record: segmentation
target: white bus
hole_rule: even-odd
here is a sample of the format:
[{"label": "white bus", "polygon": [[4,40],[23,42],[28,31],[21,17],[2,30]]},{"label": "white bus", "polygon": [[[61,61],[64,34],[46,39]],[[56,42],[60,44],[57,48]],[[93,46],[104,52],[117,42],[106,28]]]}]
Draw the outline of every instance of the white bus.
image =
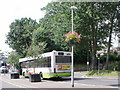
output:
[{"label": "white bus", "polygon": [[44,53],[38,56],[41,58],[38,60],[35,58],[30,57],[26,58],[23,58],[19,59],[19,61],[21,68],[22,75],[25,75],[23,76],[28,77],[30,74],[35,73],[40,73],[42,74],[42,78],[47,78],[62,77],[66,77],[71,76],[71,54],[72,56],[71,52],[59,51],[57,51],[53,50],[52,52]]}]

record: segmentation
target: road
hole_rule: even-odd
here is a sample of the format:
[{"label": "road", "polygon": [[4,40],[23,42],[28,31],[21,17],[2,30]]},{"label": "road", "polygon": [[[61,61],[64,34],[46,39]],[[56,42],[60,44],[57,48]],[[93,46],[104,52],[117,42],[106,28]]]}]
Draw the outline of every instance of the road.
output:
[{"label": "road", "polygon": [[[84,73],[82,78],[79,77],[80,75],[79,73],[75,73],[75,77],[78,77],[76,78],[75,78],[75,82],[78,83],[82,83],[92,85],[97,85],[95,86],[99,85],[108,86],[116,87],[120,86],[120,84],[118,84],[118,77],[111,77],[113,76],[109,77],[111,76],[105,76],[107,77],[103,76],[99,77],[101,76],[97,77],[84,77]],[[81,76],[82,76],[83,75],[81,75]]]},{"label": "road", "polygon": [[2,85],[2,88],[20,88],[17,86],[4,81],[1,81]]},{"label": "road", "polygon": [[[2,82],[2,88],[71,88],[71,79],[70,77],[66,78],[63,78],[59,80],[51,79],[42,80],[42,82],[31,83],[28,78],[23,78],[21,75],[20,79],[10,79],[10,75],[8,74],[4,75],[0,75],[0,79],[1,77],[0,81]],[[75,81],[74,79],[75,83],[74,81],[75,87],[73,88],[118,88],[118,78],[114,77],[110,78],[104,78],[96,77],[98,78],[90,77],[85,77],[84,74],[79,73],[75,73]]]}]

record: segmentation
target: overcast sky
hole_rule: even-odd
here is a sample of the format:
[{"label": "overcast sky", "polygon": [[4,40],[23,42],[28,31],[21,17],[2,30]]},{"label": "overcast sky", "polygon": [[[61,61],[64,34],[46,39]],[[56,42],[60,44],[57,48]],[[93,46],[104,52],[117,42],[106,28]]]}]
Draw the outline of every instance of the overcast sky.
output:
[{"label": "overcast sky", "polygon": [[44,12],[42,11],[41,10],[42,7],[46,6],[48,2],[51,2],[51,0],[0,0],[0,50],[5,51],[11,51],[11,50],[7,44],[5,44],[6,36],[9,31],[9,26],[11,23],[12,22],[16,19],[21,19],[22,17],[26,17],[30,18],[29,17],[33,19],[36,19],[37,22],[40,21],[38,20],[44,16]]},{"label": "overcast sky", "polygon": [[[51,0],[0,0],[0,50],[5,51],[11,51],[12,49],[11,50],[7,44],[5,44],[6,36],[9,31],[9,26],[11,23],[12,22],[16,19],[21,19],[22,17],[26,17],[30,18],[29,17],[33,19],[36,19],[37,21],[44,16],[44,12],[40,10],[43,7],[47,5],[47,3],[53,1]],[[117,40],[116,43],[113,45],[117,46]]]}]

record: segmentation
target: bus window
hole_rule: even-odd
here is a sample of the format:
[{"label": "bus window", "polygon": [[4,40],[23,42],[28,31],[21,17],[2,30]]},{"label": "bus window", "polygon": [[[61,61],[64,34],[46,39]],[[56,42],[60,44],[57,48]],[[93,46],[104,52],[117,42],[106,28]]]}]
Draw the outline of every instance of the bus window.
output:
[{"label": "bus window", "polygon": [[39,67],[51,67],[51,57],[46,57],[44,59],[43,57],[40,61],[39,59]]},{"label": "bus window", "polygon": [[26,62],[22,62],[21,65],[22,68],[28,68],[26,66]]},{"label": "bus window", "polygon": [[34,60],[29,62],[29,67],[33,68],[38,66],[38,64],[37,60]]}]

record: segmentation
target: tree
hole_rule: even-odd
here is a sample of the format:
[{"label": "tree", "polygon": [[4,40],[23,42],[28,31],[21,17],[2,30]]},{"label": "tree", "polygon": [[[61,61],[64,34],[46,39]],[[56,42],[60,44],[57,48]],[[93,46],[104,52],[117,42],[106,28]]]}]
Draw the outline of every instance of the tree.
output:
[{"label": "tree", "polygon": [[27,48],[28,49],[31,44],[32,40],[32,33],[34,30],[35,29],[36,29],[38,24],[37,23],[36,21],[31,19],[32,18],[27,19],[29,18],[21,18],[20,20],[18,19],[11,23],[10,28],[10,32],[8,33],[6,43],[10,45],[10,47],[14,50],[20,55],[22,56],[20,57],[25,57],[26,55],[27,50],[26,52]]},{"label": "tree", "polygon": [[34,57],[38,57],[38,55],[43,53],[47,44],[43,42],[39,42],[39,44],[37,45],[31,45],[28,50],[27,55],[28,56]]},{"label": "tree", "polygon": [[41,9],[47,12],[46,13],[46,14],[44,18],[40,20],[40,24],[44,29],[49,31],[53,33],[52,34],[51,38],[54,42],[57,47],[58,47],[57,50],[69,50],[69,48],[65,42],[64,41],[64,36],[67,32],[71,30],[71,21],[69,19],[71,18],[70,11],[70,5],[69,3],[65,3],[53,2],[54,3],[50,3],[45,7]]},{"label": "tree", "polygon": [[[70,49],[66,43],[64,41],[64,36],[67,32],[71,30],[71,12],[70,7],[73,6],[77,6],[78,8],[78,10],[74,12],[74,30],[81,34],[83,37],[80,44],[77,47],[75,51],[76,54],[82,50],[86,50],[88,53],[91,52],[91,58],[92,56],[91,62],[91,66],[93,70],[95,68],[96,60],[96,52],[99,47],[100,47],[99,44],[103,44],[104,40],[107,36],[107,30],[105,31],[102,26],[102,22],[104,19],[103,13],[101,16],[101,9],[102,8],[103,8],[100,3],[77,3],[73,2],[69,3],[65,3],[61,2],[63,3],[51,3],[47,6],[42,10],[46,10],[47,13],[46,14],[43,20],[44,20],[45,23],[47,23],[47,27],[43,22],[43,27],[47,28],[53,31],[55,38],[53,38],[54,42],[61,47],[62,50],[70,50]],[[85,49],[80,49],[80,48],[84,48]],[[48,25],[51,24],[53,25]]]},{"label": "tree", "polygon": [[109,31],[108,30],[109,33],[108,40],[109,38],[108,42],[107,47],[108,45],[107,53],[106,64],[104,65],[104,69],[108,69],[108,65],[110,53],[110,48],[112,45],[111,46],[112,41],[111,43],[112,38],[112,34],[116,31],[119,31],[119,14],[120,12],[119,3],[106,3],[102,6],[104,6],[104,14],[106,14],[106,17],[105,18],[108,22],[107,27]]},{"label": "tree", "polygon": [[[47,6],[42,8],[42,10],[46,11],[46,15],[39,21],[39,28],[37,23],[30,19],[31,20],[26,19],[17,20],[10,25],[11,31],[8,33],[7,38],[7,43],[17,52],[24,57],[28,51],[28,49],[31,50],[34,48],[38,48],[40,43],[44,43],[46,47],[45,46],[44,52],[55,50],[61,50],[70,51],[71,49],[64,39],[65,39],[64,35],[70,31],[71,31],[71,12],[70,7],[73,6],[79,7],[77,8],[79,9],[74,12],[74,31],[78,32],[83,37],[81,40],[80,44],[78,44],[75,48],[75,55],[77,62],[81,63],[82,62],[86,63],[87,59],[90,59],[91,67],[92,70],[95,69],[96,63],[96,54],[97,50],[100,50],[108,45],[106,44],[108,36],[110,39],[111,37],[111,33],[112,35],[113,31],[119,30],[118,21],[119,23],[118,14],[119,10],[118,3],[102,3],[94,2],[90,3],[70,2],[52,2],[47,5]],[[109,40],[109,42],[108,46],[110,46],[111,40]],[[28,23],[30,21],[33,23],[31,24]],[[106,66],[108,62],[106,59]],[[109,23],[108,24],[105,22],[109,21]],[[22,24],[25,22],[28,24]],[[109,53],[109,48],[108,51]]]},{"label": "tree", "polygon": [[34,45],[38,45],[39,47],[39,43],[44,43],[46,47],[43,52],[46,52],[51,51],[58,48],[55,44],[55,42],[50,38],[53,37],[53,33],[50,31],[46,29],[39,27],[40,28],[36,28],[38,29],[34,31],[32,37],[32,44]]},{"label": "tree", "polygon": [[19,60],[20,56],[17,52],[13,51],[13,53],[12,51],[8,57],[7,62],[7,63],[11,65],[12,66],[13,66],[18,69],[19,67]]}]

